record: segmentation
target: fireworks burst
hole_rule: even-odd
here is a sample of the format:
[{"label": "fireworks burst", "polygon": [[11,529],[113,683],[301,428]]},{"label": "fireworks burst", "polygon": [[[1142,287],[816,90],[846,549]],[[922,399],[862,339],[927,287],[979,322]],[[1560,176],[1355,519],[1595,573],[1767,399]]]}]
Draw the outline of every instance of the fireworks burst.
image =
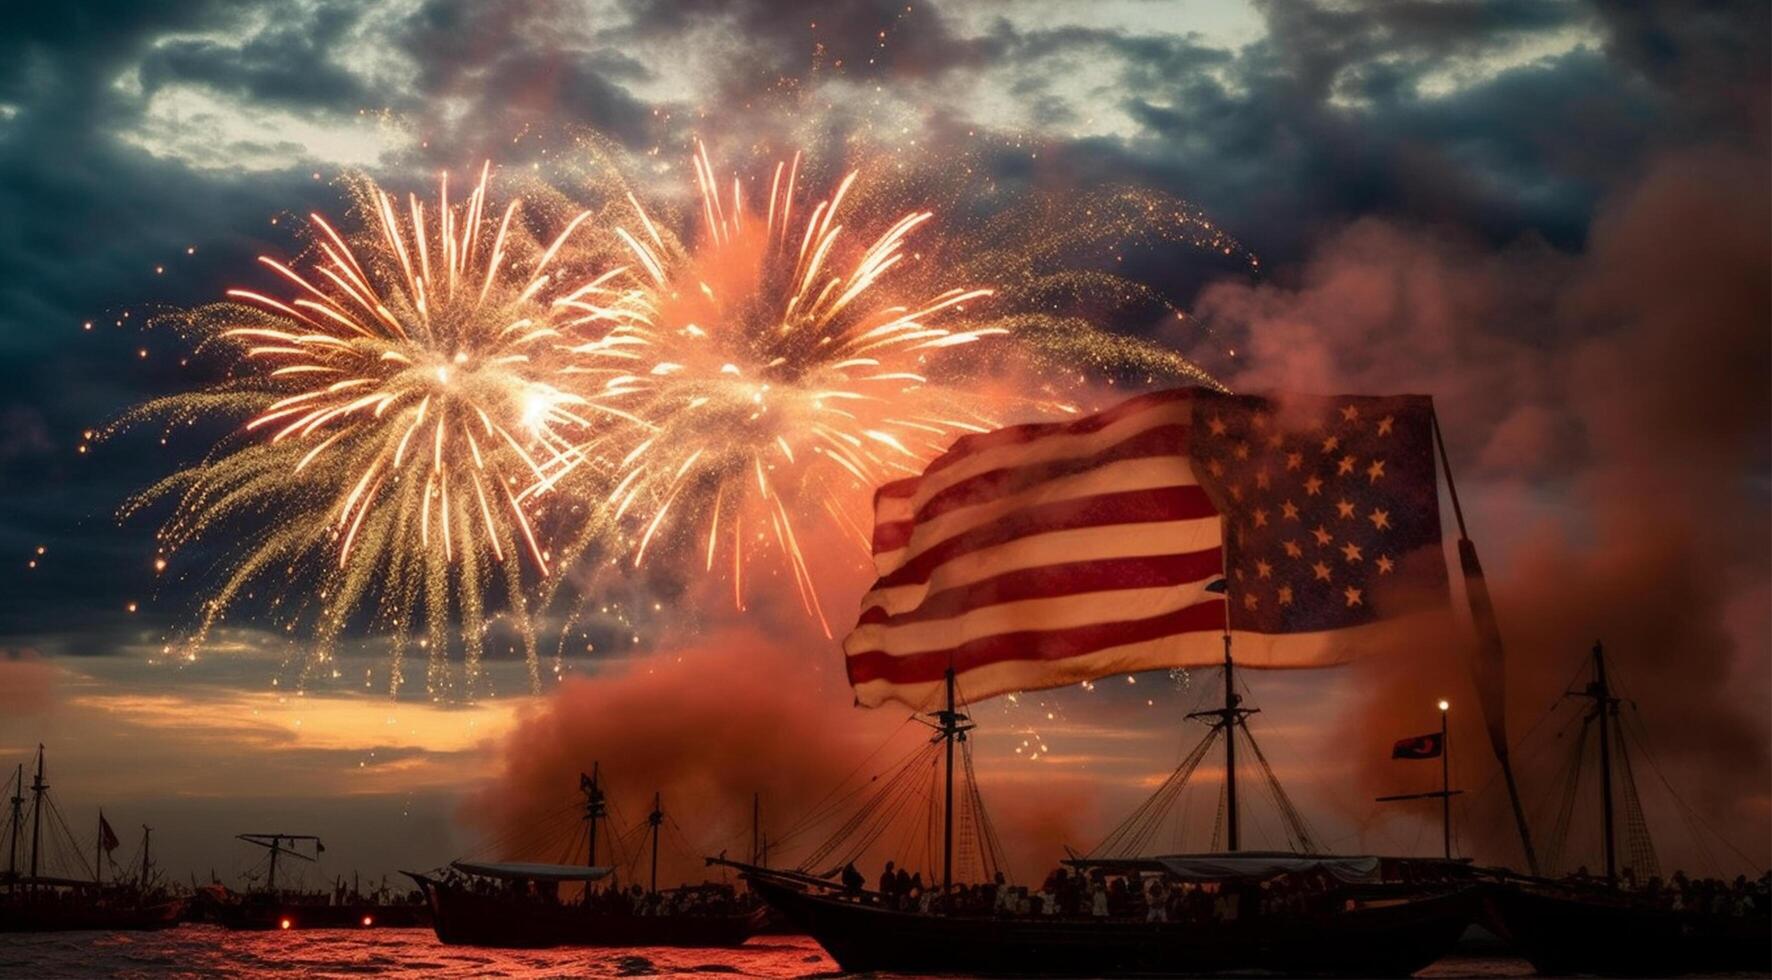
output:
[{"label": "fireworks burst", "polygon": [[1095,384],[1213,383],[1177,352],[1100,324],[1150,325],[1184,319],[1155,289],[1110,272],[1129,243],[1185,244],[1228,254],[1242,251],[1198,212],[1163,197],[1125,188],[1027,200],[971,198],[924,171],[872,161],[834,182],[808,176],[798,154],[751,180],[721,178],[698,147],[694,209],[647,208],[611,167],[592,169],[586,210],[551,188],[491,208],[486,167],[467,196],[451,202],[445,176],[434,205],[360,181],[346,233],[315,214],[308,253],[295,263],[263,258],[281,291],[230,290],[229,301],[170,318],[230,357],[232,374],[217,386],[153,401],[125,418],[194,426],[221,419],[238,425],[205,459],[162,480],[124,509],[171,500],[156,568],[183,549],[214,561],[213,585],[178,652],[192,658],[231,610],[253,599],[305,647],[299,679],[338,675],[334,651],[347,634],[385,633],[393,646],[389,692],[401,691],[407,651],[425,649],[432,698],[475,698],[489,687],[480,660],[503,628],[523,647],[532,688],[540,688],[535,611],[568,604],[555,671],[580,620],[614,614],[637,645],[640,626],[607,597],[640,584],[601,577],[656,564],[667,574],[728,579],[733,605],[745,610],[763,581],[791,578],[804,611],[829,634],[818,554],[867,556],[872,489],[920,470],[960,434],[1077,411]]},{"label": "fireworks burst", "polygon": [[904,273],[923,258],[911,241],[934,216],[927,210],[900,214],[875,233],[852,230],[847,199],[859,176],[851,171],[825,201],[802,201],[799,156],[775,166],[761,209],[747,203],[740,180],[724,189],[703,149],[694,159],[701,208],[699,233],[691,246],[668,234],[631,198],[633,226],[615,228],[628,258],[588,293],[566,303],[588,319],[578,329],[601,328],[594,338],[573,348],[575,372],[589,383],[584,393],[595,405],[628,420],[567,453],[538,492],[589,467],[611,484],[601,501],[610,521],[631,525],[631,564],[639,566],[659,547],[691,550],[704,570],[729,573],[735,605],[745,606],[745,568],[759,550],[784,559],[806,611],[830,632],[803,546],[807,518],[831,520],[838,532],[867,546],[867,516],[856,512],[873,486],[918,471],[959,433],[987,431],[1009,412],[1024,414],[1074,410],[1057,402],[1005,396],[976,381],[961,387],[931,380],[932,363],[945,351],[1010,332],[970,312],[990,299],[993,289],[972,283],[932,289],[928,275]]},{"label": "fireworks burst", "polygon": [[[451,204],[446,174],[433,212],[415,195],[402,204],[371,183],[358,188],[362,230],[349,239],[318,215],[312,216],[313,262],[304,272],[269,257],[259,260],[289,286],[285,299],[243,288],[228,291],[232,302],[202,309],[188,319],[204,338],[227,345],[238,359],[236,377],[215,389],[153,402],[138,413],[194,420],[220,412],[249,414],[243,429],[203,462],[163,481],[135,503],[175,495],[178,509],[160,537],[169,551],[246,522],[254,527],[234,553],[187,646],[190,656],[233,603],[261,582],[295,576],[273,604],[287,609],[290,632],[312,606],[314,636],[302,675],[330,667],[336,640],[352,616],[373,597],[372,617],[393,637],[392,691],[402,684],[401,658],[416,632],[429,654],[428,689],[434,697],[473,695],[486,637],[488,590],[500,585],[538,684],[533,630],[526,609],[524,571],[546,576],[550,558],[520,500],[569,442],[561,433],[584,424],[584,399],[556,386],[558,339],[581,316],[571,302],[597,287],[564,276],[562,251],[587,215],[574,217],[548,244],[532,235],[515,198],[494,218],[488,208],[488,167],[465,199]],[[458,636],[466,669],[463,690],[452,690],[447,652]],[[290,599],[300,587],[312,600]]]}]

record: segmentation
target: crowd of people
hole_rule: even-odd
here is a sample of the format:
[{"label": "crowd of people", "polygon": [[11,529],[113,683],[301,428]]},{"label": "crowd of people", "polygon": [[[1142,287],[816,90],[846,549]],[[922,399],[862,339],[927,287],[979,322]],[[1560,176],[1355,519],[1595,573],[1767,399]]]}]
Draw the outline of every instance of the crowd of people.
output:
[{"label": "crowd of people", "polygon": [[[739,894],[730,883],[706,882],[702,884],[650,892],[640,885],[589,887],[581,903],[593,911],[617,915],[662,916],[697,915],[723,915],[740,911],[754,900]],[[443,877],[444,883],[483,896],[554,905],[561,904],[559,882],[517,878],[499,879],[463,874],[451,868]]]},{"label": "crowd of people", "polygon": [[[1618,876],[1617,887],[1639,899],[1670,911],[1694,914],[1741,917],[1772,914],[1772,870],[1753,880],[1741,874],[1731,881],[1713,878],[1691,878],[1678,869],[1666,880],[1656,874],[1640,880],[1632,868],[1627,867]],[[1593,875],[1582,865],[1570,878],[1578,884],[1595,884],[1604,880]]]},{"label": "crowd of people", "polygon": [[1264,880],[1180,881],[1158,872],[1113,873],[1104,869],[1076,870],[1061,867],[1049,874],[1038,889],[1008,884],[1000,871],[990,883],[954,884],[944,901],[938,881],[925,884],[921,872],[909,872],[888,860],[874,891],[867,890],[865,877],[851,863],[840,872],[845,894],[852,900],[907,911],[982,916],[1064,916],[1226,924],[1255,916],[1329,911],[1337,907],[1336,884],[1328,874],[1318,871],[1282,875]]},{"label": "crowd of people", "polygon": [[[1065,916],[1224,924],[1259,916],[1326,913],[1345,906],[1338,882],[1324,870],[1312,870],[1277,875],[1266,879],[1180,880],[1156,871],[1057,868],[1036,888],[1008,884],[1000,872],[990,883],[954,884],[944,899],[939,882],[887,861],[874,889],[869,891],[866,877],[850,863],[841,870],[842,891],[851,900],[905,911],[980,916]],[[1672,911],[1713,916],[1766,916],[1772,909],[1772,871],[1752,881],[1743,875],[1732,880],[1691,878],[1679,870],[1666,880],[1656,875],[1642,881],[1627,867],[1618,878],[1618,887],[1642,900]],[[1393,869],[1397,883],[1417,884],[1445,878],[1447,867],[1432,862],[1404,863]],[[1582,867],[1569,880],[1579,884],[1596,884],[1600,881]]]}]

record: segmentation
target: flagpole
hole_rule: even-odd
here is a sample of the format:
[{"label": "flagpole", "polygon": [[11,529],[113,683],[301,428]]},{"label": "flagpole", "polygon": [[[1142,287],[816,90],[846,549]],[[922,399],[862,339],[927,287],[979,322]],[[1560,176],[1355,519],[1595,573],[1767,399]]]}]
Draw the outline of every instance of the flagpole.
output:
[{"label": "flagpole", "polygon": [[1464,790],[1453,790],[1450,786],[1448,713],[1450,705],[1448,700],[1440,699],[1436,704],[1441,714],[1441,725],[1437,739],[1431,734],[1401,741],[1393,750],[1392,759],[1430,759],[1437,756],[1441,761],[1442,787],[1439,791],[1387,795],[1375,797],[1375,802],[1400,802],[1439,798],[1442,805],[1442,826],[1443,856],[1447,861],[1453,860],[1450,803],[1452,795],[1463,795]]},{"label": "flagpole", "polygon": [[1505,666],[1505,654],[1493,605],[1474,544],[1469,538],[1437,412],[1430,417],[1434,437],[1459,533],[1457,545],[1472,621],[1478,636],[1477,670],[1479,675],[1479,698],[1489,716],[1490,743],[1501,769],[1528,870],[1533,874],[1539,874],[1539,866],[1528,823],[1511,763],[1505,727],[1505,681],[1498,676],[1486,685],[1482,682],[1484,671],[1492,669],[1499,673]]},{"label": "flagpole", "polygon": [[1443,808],[1443,835],[1444,855],[1447,860],[1452,859],[1451,832],[1449,764],[1449,731],[1448,722],[1449,702],[1443,699],[1437,703],[1441,714],[1442,802]]}]

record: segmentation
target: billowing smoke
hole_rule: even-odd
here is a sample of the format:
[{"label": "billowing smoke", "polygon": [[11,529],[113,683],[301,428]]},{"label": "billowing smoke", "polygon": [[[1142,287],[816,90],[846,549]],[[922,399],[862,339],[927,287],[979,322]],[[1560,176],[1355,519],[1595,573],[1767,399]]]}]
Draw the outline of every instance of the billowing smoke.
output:
[{"label": "billowing smoke", "polygon": [[[557,861],[567,858],[572,837],[583,832],[574,809],[579,776],[599,762],[614,809],[629,830],[643,820],[656,789],[670,818],[661,840],[660,885],[699,881],[720,872],[704,868],[702,857],[725,852],[734,859],[749,859],[753,793],[761,797],[761,833],[770,840],[771,863],[796,863],[825,838],[836,820],[789,832],[820,804],[887,777],[892,763],[925,742],[928,733],[899,709],[856,709],[836,655],[809,656],[807,644],[829,644],[807,623],[769,635],[759,629],[726,629],[698,640],[610,665],[593,677],[570,679],[518,724],[503,745],[500,773],[492,785],[469,799],[462,814],[487,840],[487,857]],[[1054,814],[1076,814],[1077,786],[1054,795],[1047,786],[989,783],[983,789],[1014,869],[1031,875],[1061,855],[1060,843],[1080,840],[1076,825]],[[892,836],[869,851],[863,867],[871,877],[887,856],[929,873],[937,868],[922,832],[928,809],[912,806]],[[624,878],[645,882],[649,855],[643,831],[633,831],[618,845]],[[599,861],[610,861],[606,830]],[[857,804],[869,794],[864,787],[852,797]]]},{"label": "billowing smoke", "polygon": [[[1634,760],[1665,865],[1724,870],[1766,860],[1772,809],[1768,722],[1768,541],[1769,399],[1767,195],[1759,156],[1715,149],[1667,155],[1602,206],[1585,251],[1568,253],[1531,239],[1500,250],[1443,229],[1361,220],[1326,239],[1311,262],[1266,284],[1226,283],[1207,290],[1195,306],[1249,365],[1226,378],[1239,391],[1431,392],[1437,399],[1470,528],[1487,567],[1509,656],[1511,734],[1533,738],[1516,752],[1524,791],[1543,835],[1556,778],[1557,725],[1534,727],[1577,675],[1592,641],[1603,639],[1657,755]],[[741,615],[691,582],[675,593],[682,608],[732,626],[572,680],[531,714],[506,744],[503,775],[467,811],[488,836],[510,839],[503,856],[560,857],[547,815],[570,805],[578,773],[600,759],[627,821],[637,821],[657,787],[681,832],[667,832],[661,881],[700,880],[699,854],[748,851],[750,794],[762,793],[765,834],[778,839],[904,722],[903,712],[852,709],[835,644],[797,610],[774,613],[763,599]],[[1390,741],[1434,727],[1438,697],[1454,700],[1454,780],[1466,790],[1460,847],[1484,860],[1521,863],[1470,682],[1471,633],[1458,599],[1453,613],[1377,643],[1355,668],[1352,698],[1325,706],[1341,727],[1321,739],[1335,764],[1299,774],[1304,781],[1334,779],[1351,762],[1358,798],[1431,787],[1431,765],[1388,761]],[[986,797],[1017,875],[1038,875],[1066,844],[1088,846],[1116,819],[1098,765],[981,771]],[[810,550],[839,635],[847,600],[867,577],[857,555],[820,544]],[[1428,807],[1384,809],[1362,802],[1353,820],[1428,824]],[[1693,815],[1748,852],[1744,863],[1714,841],[1694,844]],[[1658,772],[1685,798],[1689,812],[1669,803]],[[1384,847],[1371,833],[1342,847]]]},{"label": "billowing smoke", "polygon": [[[1601,208],[1585,253],[1571,256],[1530,241],[1497,253],[1433,230],[1365,220],[1331,238],[1291,285],[1219,286],[1202,297],[1202,313],[1242,336],[1250,367],[1231,381],[1243,390],[1424,391],[1435,394],[1473,537],[1485,559],[1509,656],[1511,729],[1517,740],[1571,684],[1592,642],[1603,639],[1665,774],[1698,816],[1763,865],[1772,810],[1768,720],[1768,524],[1772,263],[1765,232],[1772,209],[1760,156],[1701,149],[1666,156]],[[1435,699],[1448,693],[1459,705],[1457,778],[1471,791],[1488,784],[1487,800],[1473,805],[1470,833],[1481,856],[1517,864],[1518,852],[1483,736],[1466,665],[1472,633],[1459,616],[1389,643],[1362,664],[1364,701],[1346,714],[1345,742],[1362,762],[1365,788],[1382,791],[1426,781],[1426,775],[1388,761],[1389,741],[1436,726]],[[1703,862],[1677,807],[1660,809],[1663,864]],[[1525,753],[1524,796],[1542,802],[1554,773]],[[1663,786],[1647,759],[1638,758],[1645,805]],[[1704,842],[1729,870],[1741,863],[1713,839]]]}]

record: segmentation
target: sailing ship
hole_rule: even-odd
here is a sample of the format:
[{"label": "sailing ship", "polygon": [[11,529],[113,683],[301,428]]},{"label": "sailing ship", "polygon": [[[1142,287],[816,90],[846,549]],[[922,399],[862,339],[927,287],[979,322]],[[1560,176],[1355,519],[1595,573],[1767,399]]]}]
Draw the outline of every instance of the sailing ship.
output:
[{"label": "sailing ship", "polygon": [[[1296,974],[1367,976],[1409,975],[1450,952],[1479,909],[1482,886],[1466,862],[1319,853],[1245,724],[1253,709],[1237,694],[1227,636],[1222,706],[1193,716],[1212,719],[1207,735],[1147,800],[1090,854],[1067,859],[1057,887],[1049,880],[1031,905],[1005,896],[1007,885],[956,885],[954,873],[956,814],[964,815],[980,839],[974,846],[987,865],[1002,863],[975,781],[967,735],[975,726],[956,699],[954,671],[946,671],[946,705],[929,716],[943,764],[941,880],[922,900],[908,905],[903,895],[861,888],[847,871],[884,829],[876,817],[891,810],[901,777],[894,775],[839,831],[862,841],[827,840],[812,859],[842,863],[820,874],[810,868],[772,869],[715,857],[708,861],[737,868],[763,899],[820,943],[845,971],[1041,976],[1108,976],[1266,971]],[[1222,738],[1226,771],[1221,822],[1227,849],[1218,853],[1140,855],[1202,760]],[[1292,834],[1293,851],[1242,851],[1235,751],[1239,738],[1253,748]],[[962,803],[955,810],[955,747],[964,751]],[[900,773],[927,771],[927,755],[916,755]]]},{"label": "sailing ship", "polygon": [[[1256,666],[1329,666],[1368,625],[1444,592],[1431,400],[1423,396],[1241,396],[1195,388],[1145,393],[1087,417],[963,436],[922,472],[876,490],[873,550],[879,576],[844,647],[847,673],[861,705],[893,700],[925,709],[946,690],[943,704],[928,715],[945,785],[929,800],[942,828],[939,883],[907,902],[900,881],[870,892],[853,865],[881,835],[883,815],[904,806],[898,776],[881,784],[883,796],[838,830],[853,842],[824,844],[792,871],[740,865],[755,890],[822,943],[844,969],[1032,975],[1194,974],[1258,970],[1321,975],[1407,975],[1448,953],[1479,909],[1484,886],[1467,863],[1449,860],[1320,853],[1248,728],[1249,708],[1237,690],[1233,638],[1248,637]],[[995,851],[975,784],[956,680],[978,678],[980,696],[1068,685],[1141,670],[1211,666],[1223,667],[1223,700],[1192,717],[1209,722],[1208,733],[1141,807],[1089,854],[1069,857],[1034,897],[987,870],[982,884],[955,885],[954,826],[966,813],[987,855]],[[1219,832],[1207,854],[1153,850],[1154,834],[1200,764],[1221,741],[1225,768]],[[1290,851],[1245,852],[1240,831],[1238,745],[1248,746],[1288,827]],[[963,750],[966,790],[955,805],[956,748]],[[938,759],[913,759],[923,774]]]},{"label": "sailing ship", "polygon": [[[95,837],[93,866],[88,869],[45,780],[45,749],[39,744],[28,798],[23,764],[18,765],[10,784],[6,871],[0,878],[0,932],[159,930],[177,925],[185,903],[154,879],[149,845],[151,830],[144,825],[138,876],[104,881],[104,865],[118,841],[101,811]],[[22,845],[29,825],[28,850]],[[21,867],[21,850],[25,850],[25,864]],[[52,873],[52,865],[59,866],[60,874]]]},{"label": "sailing ship", "polygon": [[[666,818],[661,797],[656,793],[645,824],[651,852],[648,885],[621,886],[614,864],[598,864],[598,827],[609,820],[609,802],[604,790],[600,765],[593,765],[592,774],[579,776],[586,859],[583,864],[456,860],[446,870],[424,873],[406,872],[424,892],[438,939],[447,944],[500,947],[619,946],[729,947],[741,945],[765,925],[766,911],[754,898],[715,884],[658,888],[659,837]],[[578,894],[561,897],[562,885]],[[608,844],[612,858],[616,843]]]},{"label": "sailing ship", "polygon": [[[341,879],[328,891],[278,887],[279,858],[315,863],[325,844],[315,835],[284,833],[250,833],[237,835],[237,840],[266,850],[267,870],[264,887],[241,894],[218,888],[203,892],[205,916],[230,929],[251,931],[329,929],[419,928],[427,924],[427,907],[421,902],[390,894],[385,887],[367,896],[355,881],[348,891]],[[314,853],[305,853],[303,844]]]},{"label": "sailing ship", "polygon": [[[1592,651],[1590,682],[1567,697],[1586,702],[1580,735],[1571,745],[1572,754],[1552,844],[1551,864],[1563,847],[1590,744],[1597,755],[1599,833],[1604,875],[1580,873],[1560,879],[1508,874],[1492,894],[1492,922],[1541,973],[1650,976],[1697,972],[1772,970],[1772,913],[1764,901],[1736,904],[1740,896],[1691,894],[1674,882],[1660,882],[1658,862],[1638,795],[1621,709],[1625,701],[1614,692],[1603,647],[1596,643]],[[1619,852],[1619,803],[1623,807],[1628,867],[1620,868]]]}]

